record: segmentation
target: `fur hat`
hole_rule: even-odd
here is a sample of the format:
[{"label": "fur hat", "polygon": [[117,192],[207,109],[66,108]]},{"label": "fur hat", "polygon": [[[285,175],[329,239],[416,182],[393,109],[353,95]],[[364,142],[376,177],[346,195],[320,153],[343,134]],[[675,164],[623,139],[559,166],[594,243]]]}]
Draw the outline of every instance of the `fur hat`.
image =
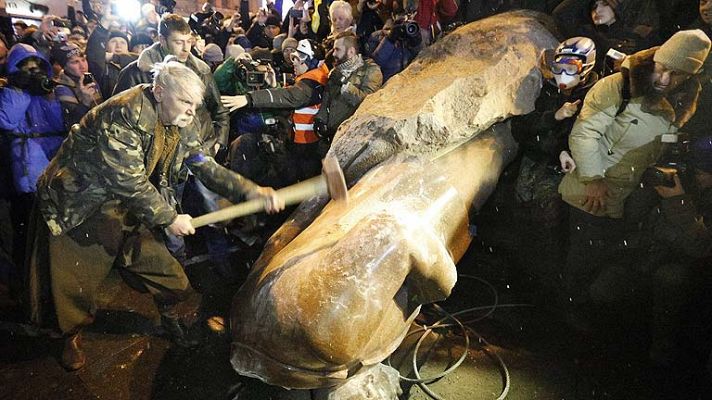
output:
[{"label": "fur hat", "polygon": [[655,52],[654,61],[661,64],[670,69],[690,74],[695,74],[699,71],[707,57],[710,49],[711,44],[710,40],[701,29],[678,31],[673,35]]}]

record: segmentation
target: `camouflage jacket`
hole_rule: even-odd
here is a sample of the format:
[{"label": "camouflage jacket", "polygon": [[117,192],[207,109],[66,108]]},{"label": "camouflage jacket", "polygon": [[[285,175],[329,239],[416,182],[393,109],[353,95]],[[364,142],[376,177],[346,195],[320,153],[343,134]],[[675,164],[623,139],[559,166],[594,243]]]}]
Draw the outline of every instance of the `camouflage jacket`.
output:
[{"label": "camouflage jacket", "polygon": [[[167,226],[175,219],[177,212],[163,197],[149,179],[159,160],[169,137],[160,123],[156,109],[157,104],[148,85],[140,85],[113,97],[90,111],[70,132],[59,151],[38,181],[39,208],[53,235],[60,235],[77,226],[108,201],[119,200],[127,211],[148,227]],[[257,187],[254,183],[218,165],[204,150],[199,137],[197,123],[196,119],[190,126],[179,130],[179,137],[173,143],[175,149],[162,165],[167,166],[161,186],[172,186],[184,163],[210,189],[234,202],[241,201],[245,195]]]},{"label": "camouflage jacket", "polygon": [[[201,138],[207,149],[212,149],[217,142],[226,147],[228,144],[230,119],[229,112],[222,104],[218,88],[210,68],[205,62],[194,56],[190,55],[185,65],[195,72],[201,79],[206,87],[202,104],[197,111],[197,116],[200,121]],[[155,64],[162,61],[168,54],[158,42],[143,51],[135,62],[128,64],[119,74],[117,83],[113,93],[116,94],[140,84],[152,82],[151,70]]]}]

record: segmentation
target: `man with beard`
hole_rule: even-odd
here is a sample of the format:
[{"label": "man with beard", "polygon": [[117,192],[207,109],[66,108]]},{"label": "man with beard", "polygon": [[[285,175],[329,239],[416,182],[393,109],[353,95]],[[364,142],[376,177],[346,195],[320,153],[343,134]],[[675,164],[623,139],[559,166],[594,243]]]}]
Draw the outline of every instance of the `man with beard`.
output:
[{"label": "man with beard", "polygon": [[165,229],[178,236],[195,234],[190,215],[178,213],[163,194],[169,189],[185,164],[209,187],[236,203],[246,198],[263,200],[267,212],[283,210],[284,203],[272,189],[259,186],[217,164],[201,143],[197,127],[197,110],[203,99],[204,85],[197,75],[181,63],[169,61],[154,65],[154,84],[141,84],[113,97],[99,106],[73,127],[67,139],[38,182],[38,214],[32,264],[38,269],[42,255],[48,254],[52,294],[58,324],[65,338],[61,362],[68,371],[82,368],[86,360],[81,344],[80,330],[93,321],[98,288],[113,268],[120,268],[122,277],[135,289],[152,294],[166,332],[180,345],[195,344],[186,335],[198,305],[184,301],[196,297],[179,262],[171,256],[161,240],[160,230]]},{"label": "man with beard", "polygon": [[674,135],[694,114],[700,86],[697,76],[710,50],[710,39],[700,30],[679,31],[661,46],[630,55],[624,62],[622,71],[598,81],[588,93],[569,138],[569,145],[577,168],[564,177],[559,187],[563,200],[569,205],[570,245],[565,274],[568,301],[575,307],[568,315],[573,326],[586,328],[580,317],[598,310],[592,290],[601,276],[611,265],[621,261],[619,251],[625,247],[623,218],[625,199],[639,186],[644,170],[656,162],[661,153],[662,135]]},{"label": "man with beard", "polygon": [[373,93],[381,87],[383,78],[380,68],[376,63],[369,59],[363,59],[359,51],[359,41],[355,34],[347,31],[339,34],[335,37],[333,53],[335,68],[331,71],[322,100],[321,107],[314,120],[314,130],[320,137],[331,138],[341,123],[352,115],[367,95]]},{"label": "man with beard", "polygon": [[[17,243],[25,243],[26,228],[36,189],[36,181],[58,149],[66,134],[61,104],[52,94],[53,86],[49,80],[52,75],[52,68],[43,54],[31,46],[24,44],[15,44],[8,54],[7,61],[8,85],[0,89],[0,137],[2,141],[2,158],[11,165],[13,186],[11,200],[14,231],[17,235]],[[24,246],[16,245],[14,255],[15,263],[21,266],[24,259]]]}]

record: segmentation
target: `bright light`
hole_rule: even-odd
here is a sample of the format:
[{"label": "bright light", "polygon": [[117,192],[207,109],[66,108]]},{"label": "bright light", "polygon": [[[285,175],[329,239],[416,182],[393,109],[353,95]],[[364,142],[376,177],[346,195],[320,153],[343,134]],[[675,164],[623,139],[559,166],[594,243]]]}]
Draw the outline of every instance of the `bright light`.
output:
[{"label": "bright light", "polygon": [[120,0],[113,3],[115,5],[118,16],[121,20],[126,21],[138,21],[140,18],[141,6],[138,0]]}]

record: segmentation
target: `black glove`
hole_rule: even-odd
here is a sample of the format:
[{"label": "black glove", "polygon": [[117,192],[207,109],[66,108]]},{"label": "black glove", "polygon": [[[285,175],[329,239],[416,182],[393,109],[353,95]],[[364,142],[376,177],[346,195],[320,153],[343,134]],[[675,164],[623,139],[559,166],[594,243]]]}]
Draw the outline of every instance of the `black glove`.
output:
[{"label": "black glove", "polygon": [[320,139],[324,139],[328,141],[330,141],[330,136],[328,130],[327,124],[323,121],[319,119],[315,119],[313,124],[315,133]]}]

